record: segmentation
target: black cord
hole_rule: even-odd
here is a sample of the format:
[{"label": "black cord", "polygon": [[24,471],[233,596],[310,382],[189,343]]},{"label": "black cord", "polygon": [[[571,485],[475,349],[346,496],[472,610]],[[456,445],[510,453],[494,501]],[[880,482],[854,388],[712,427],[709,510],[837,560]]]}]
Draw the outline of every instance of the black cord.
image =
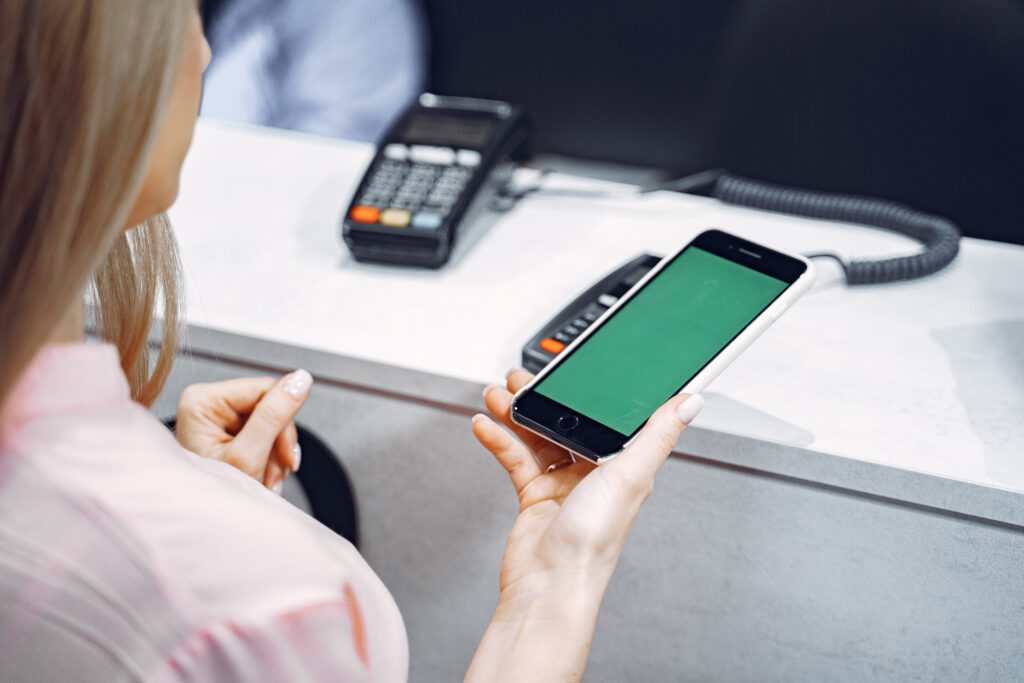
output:
[{"label": "black cord", "polygon": [[833,253],[816,253],[807,258],[831,258],[841,263],[848,285],[874,284],[914,279],[936,272],[954,260],[959,250],[960,231],[953,222],[945,218],[921,212],[893,201],[796,189],[751,180],[730,175],[722,169],[714,169],[693,174],[652,187],[641,189],[641,193],[660,189],[690,192],[710,187],[710,195],[726,203],[757,209],[786,213],[812,218],[858,223],[891,230],[908,236],[921,242],[925,247],[917,254],[877,260],[860,260],[848,262]]},{"label": "black cord", "polygon": [[892,230],[923,242],[924,248],[917,254],[878,260],[859,260],[847,262],[832,254],[820,254],[840,261],[843,265],[847,283],[853,285],[885,283],[919,278],[941,270],[955,258],[959,250],[960,231],[953,222],[945,218],[917,211],[897,202],[853,196],[798,190],[722,174],[716,179],[712,195],[724,202],[764,210],[774,211],[814,218],[859,223]]},{"label": "black cord", "polygon": [[[916,254],[883,259],[846,261],[836,254],[824,252],[812,254],[807,258],[830,258],[840,263],[848,285],[877,284],[915,279],[937,272],[954,260],[959,251],[960,231],[953,222],[945,218],[918,211],[894,201],[797,189],[755,181],[730,175],[724,169],[711,169],[652,186],[639,188],[638,195],[660,190],[693,192],[710,188],[710,196],[729,204],[820,219],[857,223],[891,230],[920,241],[924,248]],[[509,208],[528,194],[554,192],[543,187],[547,171],[543,171],[534,184],[524,188],[506,187],[496,198]],[[567,190],[558,194],[593,197],[595,193]]]}]

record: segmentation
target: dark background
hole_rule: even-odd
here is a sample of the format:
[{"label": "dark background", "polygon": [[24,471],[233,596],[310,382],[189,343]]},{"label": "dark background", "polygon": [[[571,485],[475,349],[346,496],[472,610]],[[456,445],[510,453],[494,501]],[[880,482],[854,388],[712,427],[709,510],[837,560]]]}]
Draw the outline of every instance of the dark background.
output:
[{"label": "dark background", "polygon": [[431,86],[438,93],[503,98],[522,103],[535,121],[534,151],[666,168],[679,175],[722,166],[739,175],[796,186],[885,197],[953,218],[968,235],[1024,243],[1024,0],[557,0],[425,0],[432,33]]},{"label": "dark background", "polygon": [[[506,99],[523,105],[534,121],[533,151],[663,169],[676,176],[718,166],[743,176],[800,187],[890,198],[954,219],[967,235],[1024,243],[1024,0],[506,0],[421,0],[431,33],[430,89],[437,93]],[[208,0],[205,9],[215,21],[216,0]]]}]

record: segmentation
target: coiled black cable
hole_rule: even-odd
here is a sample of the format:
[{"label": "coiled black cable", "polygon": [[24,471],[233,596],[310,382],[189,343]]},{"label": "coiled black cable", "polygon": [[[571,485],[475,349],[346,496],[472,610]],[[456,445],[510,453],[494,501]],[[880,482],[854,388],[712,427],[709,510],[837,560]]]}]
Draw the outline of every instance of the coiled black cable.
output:
[{"label": "coiled black cable", "polygon": [[[847,285],[878,284],[915,279],[937,272],[954,260],[958,253],[961,234],[959,228],[949,219],[916,210],[895,201],[791,188],[733,176],[723,169],[710,169],[701,172],[639,189],[640,194],[663,190],[683,192],[705,191],[710,187],[710,195],[728,204],[819,219],[857,223],[891,230],[920,241],[924,248],[916,254],[876,260],[846,261],[835,253],[808,254],[807,258],[831,258],[838,262],[844,271]],[[538,181],[526,188],[506,188],[501,196],[508,201],[502,209],[506,210],[527,195],[546,191],[543,180],[545,170]],[[579,190],[567,190],[559,194],[580,194]]]},{"label": "coiled black cable", "polygon": [[859,223],[895,231],[923,242],[924,248],[916,254],[879,260],[859,260],[847,262],[835,254],[814,254],[810,256],[835,258],[843,266],[848,285],[876,284],[914,279],[937,272],[953,261],[959,251],[960,231],[953,222],[945,218],[917,211],[897,202],[846,195],[799,190],[750,180],[722,173],[714,181],[711,195],[724,202],[757,209],[786,213],[813,218]]}]

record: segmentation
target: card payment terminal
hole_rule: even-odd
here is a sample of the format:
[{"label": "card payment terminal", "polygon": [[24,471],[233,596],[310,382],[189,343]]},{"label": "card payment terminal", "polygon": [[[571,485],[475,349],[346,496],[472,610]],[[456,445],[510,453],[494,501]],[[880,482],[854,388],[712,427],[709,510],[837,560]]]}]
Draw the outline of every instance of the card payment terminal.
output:
[{"label": "card payment terminal", "polygon": [[342,220],[342,238],[357,261],[439,268],[448,260],[461,223],[512,177],[512,157],[524,153],[528,132],[526,120],[519,108],[505,102],[469,98],[441,96],[425,93],[401,115],[386,133]]},{"label": "card payment terminal", "polygon": [[644,253],[617,268],[582,293],[541,328],[522,349],[522,367],[535,374],[542,369],[615,303],[650,271],[663,257]]}]

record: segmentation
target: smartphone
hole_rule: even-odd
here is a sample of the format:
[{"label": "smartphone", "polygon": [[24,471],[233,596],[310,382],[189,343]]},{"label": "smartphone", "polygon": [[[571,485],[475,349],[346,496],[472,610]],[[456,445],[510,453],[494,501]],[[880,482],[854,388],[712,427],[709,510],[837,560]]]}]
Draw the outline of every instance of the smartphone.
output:
[{"label": "smartphone", "polygon": [[709,230],[661,261],[513,397],[511,415],[514,422],[597,464],[607,460],[626,448],[655,410],[675,393],[698,393],[814,283],[812,263],[800,256],[788,255],[719,230]]}]

